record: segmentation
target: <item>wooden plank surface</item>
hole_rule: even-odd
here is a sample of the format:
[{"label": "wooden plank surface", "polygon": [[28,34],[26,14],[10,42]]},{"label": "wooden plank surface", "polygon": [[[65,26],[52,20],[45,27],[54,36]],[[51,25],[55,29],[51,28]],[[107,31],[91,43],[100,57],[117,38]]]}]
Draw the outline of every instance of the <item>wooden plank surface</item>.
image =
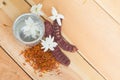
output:
[{"label": "wooden plank surface", "polygon": [[[86,59],[90,62],[101,72],[106,76],[108,80],[119,80],[120,78],[119,73],[120,75],[120,68],[119,70],[120,64],[120,42],[120,25],[113,20],[103,9],[94,2],[94,0],[87,0],[83,5],[83,1],[77,0],[67,0],[63,2],[60,0],[55,1],[53,0],[45,0],[44,3],[46,4],[45,7],[46,13],[48,12],[48,15],[52,15],[49,12],[51,10],[51,6],[54,6],[58,8],[60,12],[62,12],[65,16],[65,18],[63,22],[63,28],[62,26],[63,31],[70,40],[75,44],[76,44],[79,49],[83,54]],[[118,3],[118,0],[108,0],[112,2],[117,1]],[[119,11],[117,7],[115,9]],[[104,0],[103,2],[105,2]],[[47,5],[47,9],[46,8]],[[119,19],[119,16],[118,17]]]},{"label": "wooden plank surface", "polygon": [[[3,6],[1,10],[0,11],[0,18],[1,16],[0,23],[0,36],[3,36],[1,37],[0,38],[0,43],[1,45],[15,60],[33,79],[38,80],[42,79],[43,80],[50,80],[48,79],[57,80],[97,80],[104,80],[102,76],[100,75],[77,53],[72,54],[67,52],[64,53],[69,57],[71,61],[71,65],[69,67],[65,67],[61,65],[61,67],[62,75],[57,76],[53,76],[45,75],[45,77],[41,78],[40,79],[39,75],[35,74],[33,69],[28,65],[25,66],[23,65],[24,61],[23,57],[19,55],[21,51],[22,50],[23,50],[25,46],[17,41],[14,37],[12,31],[12,26],[13,22],[16,18],[18,16],[25,12],[28,12],[30,7],[22,0],[19,3],[15,2],[17,0],[8,0],[6,1],[7,5]],[[71,21],[71,15],[72,14],[74,14],[68,9],[70,6],[71,5],[75,7],[75,10],[79,9],[79,5],[77,0],[72,1],[68,2],[71,3],[65,7],[67,1],[63,1],[65,2],[59,0],[55,1],[51,0],[51,2],[47,0],[42,1],[44,5],[45,5],[43,10],[49,15],[51,14],[47,11],[50,11],[50,6],[53,5],[57,8],[59,9],[59,11],[63,13],[66,17],[66,18],[63,22],[64,25],[63,30],[65,34],[64,37],[69,29],[66,29],[67,25],[69,27],[71,25],[69,21]],[[72,17],[75,20],[79,18],[80,19],[79,17],[77,18]],[[68,15],[67,15],[69,11],[71,13],[71,14]],[[73,36],[75,35],[70,33],[68,33]],[[70,36],[68,35],[67,35],[69,40]],[[61,2],[61,3],[59,6],[58,3]],[[66,11],[64,11],[64,8],[66,8]],[[4,26],[5,23],[8,26]],[[74,25],[77,23],[73,22]],[[72,38],[71,38],[74,43],[75,43]],[[25,5],[23,6],[19,6],[21,5]],[[77,45],[79,48],[81,47]],[[24,8],[24,10],[21,9]],[[19,5],[17,5],[18,3]]]},{"label": "wooden plank surface", "polygon": [[27,74],[25,74],[25,72],[21,69],[20,68],[7,54],[8,53],[4,52],[4,51],[0,46],[0,80],[31,80],[33,79],[29,78]]},{"label": "wooden plank surface", "polygon": [[93,0],[95,1],[109,14],[120,24],[120,12],[119,7],[120,9],[120,0]]}]

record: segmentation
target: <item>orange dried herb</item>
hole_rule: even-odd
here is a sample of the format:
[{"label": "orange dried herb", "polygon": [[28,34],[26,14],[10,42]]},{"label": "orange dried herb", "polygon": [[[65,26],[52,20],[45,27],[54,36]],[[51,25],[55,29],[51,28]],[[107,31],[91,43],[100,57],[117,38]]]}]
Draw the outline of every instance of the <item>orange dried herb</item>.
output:
[{"label": "orange dried herb", "polygon": [[52,71],[53,69],[57,69],[59,65],[59,64],[53,56],[51,52],[51,51],[44,52],[41,48],[42,47],[41,44],[38,44],[30,48],[25,49],[27,50],[22,51],[23,56],[24,54],[25,60],[26,62],[30,63],[30,65],[36,70],[40,70],[38,71],[43,72]]}]

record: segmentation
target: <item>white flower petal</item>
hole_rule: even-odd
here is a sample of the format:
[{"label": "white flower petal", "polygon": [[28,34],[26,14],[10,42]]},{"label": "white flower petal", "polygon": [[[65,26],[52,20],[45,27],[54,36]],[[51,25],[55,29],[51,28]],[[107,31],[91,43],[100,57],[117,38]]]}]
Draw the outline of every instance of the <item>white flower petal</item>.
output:
[{"label": "white flower petal", "polygon": [[50,41],[50,40],[47,36],[46,40],[48,44]]},{"label": "white flower petal", "polygon": [[25,38],[29,36],[30,36],[30,32],[28,31],[22,33],[26,36],[24,36]]},{"label": "white flower petal", "polygon": [[34,27],[30,28],[38,32],[40,31],[40,28],[38,26],[34,25]]},{"label": "white flower petal", "polygon": [[36,39],[37,38],[36,35],[31,35],[32,38]]},{"label": "white flower petal", "polygon": [[42,15],[43,17],[44,14],[41,10],[40,12],[39,10],[38,15]]},{"label": "white flower petal", "polygon": [[40,41],[43,43],[46,41],[42,40]]},{"label": "white flower petal", "polygon": [[28,25],[30,25],[29,21],[27,20],[29,19],[25,20],[25,24]]},{"label": "white flower petal", "polygon": [[36,5],[33,5],[30,10],[32,12],[36,9]]},{"label": "white flower petal", "polygon": [[52,36],[50,34],[48,37],[47,36],[45,40],[41,40],[41,43],[43,47],[42,46],[42,50],[44,47],[44,51],[48,50],[49,49],[53,51],[55,49],[53,48],[57,46],[57,44],[58,43],[54,42],[54,37],[50,37]]},{"label": "white flower petal", "polygon": [[56,16],[58,14],[57,10],[53,7],[52,8],[52,15]]},{"label": "white flower petal", "polygon": [[49,50],[54,51],[54,48],[52,47],[49,48],[51,49]]},{"label": "white flower petal", "polygon": [[30,8],[31,13],[33,13],[39,16],[42,15],[44,15],[42,11],[41,10],[41,9],[43,5],[41,4],[36,5],[32,6],[31,10]]},{"label": "white flower petal", "polygon": [[56,47],[58,45],[55,41],[53,44],[53,47]]},{"label": "white flower petal", "polygon": [[28,17],[28,22],[33,23],[34,23],[31,17]]},{"label": "white flower petal", "polygon": [[49,35],[49,39],[52,39],[51,35]]},{"label": "white flower petal", "polygon": [[57,22],[59,25],[60,27],[62,25],[61,22],[60,18],[57,18]]},{"label": "white flower petal", "polygon": [[52,8],[52,16],[49,17],[50,19],[54,21],[55,20],[57,20],[57,23],[61,26],[62,25],[61,20],[62,19],[64,19],[64,16],[62,14],[58,14],[57,10],[53,7]]},{"label": "white flower petal", "polygon": [[62,14],[58,14],[58,16],[60,19],[64,19],[64,16]]},{"label": "white flower petal", "polygon": [[48,49],[48,48],[47,46],[44,50],[45,53]]},{"label": "white flower petal", "polygon": [[32,38],[36,38],[36,31],[32,30],[30,31],[31,33]]},{"label": "white flower petal", "polygon": [[38,15],[37,11],[33,10],[35,11],[30,12],[37,15]]},{"label": "white flower petal", "polygon": [[56,16],[50,16],[49,18],[54,21],[56,18]]},{"label": "white flower petal", "polygon": [[51,41],[53,42],[54,41],[54,37],[52,37]]},{"label": "white flower petal", "polygon": [[30,10],[31,12],[36,10],[37,6],[35,5],[33,5]]},{"label": "white flower petal", "polygon": [[37,6],[38,9],[39,7],[40,11],[43,5],[39,3]]},{"label": "white flower petal", "polygon": [[45,41],[41,43],[43,47],[49,47],[48,43]]},{"label": "white flower petal", "polygon": [[25,25],[22,29],[21,27],[21,31],[26,32],[24,31],[29,31],[30,28],[26,26]]},{"label": "white flower petal", "polygon": [[34,23],[34,22],[31,17],[28,17],[27,21],[26,19],[25,21],[26,25],[30,26],[30,25]]},{"label": "white flower petal", "polygon": [[21,27],[21,31],[23,31],[23,33],[25,36],[26,37],[31,36],[33,38],[37,38],[38,33],[39,29],[38,26],[37,28],[38,23],[36,23],[32,20],[31,16],[30,18],[29,16],[27,20],[25,20],[26,26],[25,25],[22,29]]},{"label": "white flower petal", "polygon": [[46,48],[44,47],[44,46],[40,48],[42,49]]}]

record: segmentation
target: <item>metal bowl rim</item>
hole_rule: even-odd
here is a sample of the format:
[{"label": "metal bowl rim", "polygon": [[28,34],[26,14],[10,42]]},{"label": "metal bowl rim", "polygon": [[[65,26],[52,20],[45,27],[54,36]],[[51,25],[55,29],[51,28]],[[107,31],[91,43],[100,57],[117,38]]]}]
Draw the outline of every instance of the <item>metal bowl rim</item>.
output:
[{"label": "metal bowl rim", "polygon": [[19,39],[16,35],[15,28],[17,27],[15,25],[18,20],[22,17],[27,15],[31,15],[36,16],[36,18],[40,19],[41,21],[43,20],[36,15],[32,13],[25,13],[23,14],[16,18],[16,19],[13,24],[13,33],[16,38],[21,42],[28,45],[31,44],[37,43],[37,42],[41,40],[44,35],[45,31],[45,26],[43,22],[43,33],[42,37],[39,37],[39,38],[35,40],[30,42],[26,42],[21,39]]}]

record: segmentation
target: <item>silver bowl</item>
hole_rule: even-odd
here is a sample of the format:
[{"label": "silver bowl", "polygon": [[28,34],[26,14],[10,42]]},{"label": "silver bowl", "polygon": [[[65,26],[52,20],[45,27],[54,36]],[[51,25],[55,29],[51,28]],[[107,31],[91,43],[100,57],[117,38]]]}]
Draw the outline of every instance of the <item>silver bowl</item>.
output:
[{"label": "silver bowl", "polygon": [[[23,14],[16,19],[13,25],[13,31],[14,35],[18,40],[24,44],[29,45],[34,45],[38,43],[39,43],[39,42],[42,38],[44,36],[45,30],[44,24],[43,20],[36,15],[31,13],[25,13],[27,14]],[[38,26],[40,29],[39,33],[40,32],[38,37],[36,39],[29,37],[27,37],[25,38],[22,31],[21,30],[22,27],[25,26],[25,20],[29,18],[30,16],[33,20],[33,21],[38,23]]]}]

